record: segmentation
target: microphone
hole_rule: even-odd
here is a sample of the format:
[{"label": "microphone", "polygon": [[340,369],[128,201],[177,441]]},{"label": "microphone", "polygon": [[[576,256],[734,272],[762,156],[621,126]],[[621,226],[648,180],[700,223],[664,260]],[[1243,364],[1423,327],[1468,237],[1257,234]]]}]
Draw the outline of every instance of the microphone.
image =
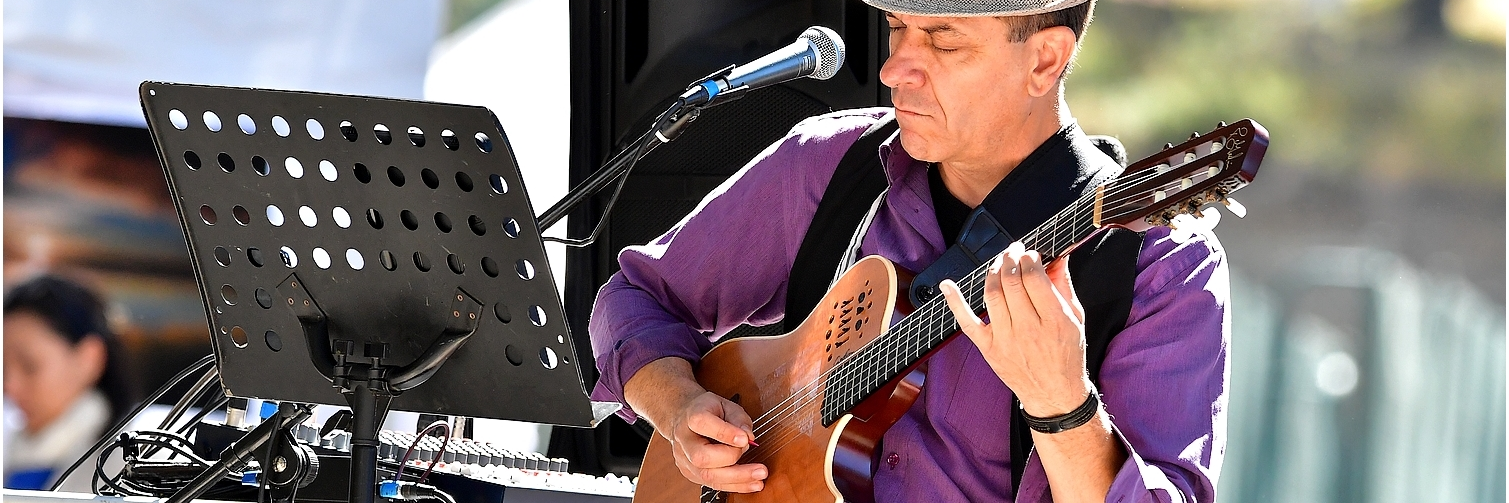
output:
[{"label": "microphone", "polygon": [[731,68],[702,80],[681,96],[684,106],[698,106],[710,104],[721,95],[736,95],[746,91],[809,76],[819,80],[825,80],[835,76],[844,60],[845,48],[843,40],[831,29],[820,26],[813,26],[804,31],[795,42],[751,62]]}]

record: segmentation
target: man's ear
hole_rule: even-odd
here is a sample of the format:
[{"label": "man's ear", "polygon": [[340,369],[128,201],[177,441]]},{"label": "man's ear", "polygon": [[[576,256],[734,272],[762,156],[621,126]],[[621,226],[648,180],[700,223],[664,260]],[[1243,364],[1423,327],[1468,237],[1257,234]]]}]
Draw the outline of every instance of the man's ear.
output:
[{"label": "man's ear", "polygon": [[1041,30],[1030,36],[1026,42],[1031,53],[1033,66],[1029,75],[1028,91],[1032,97],[1043,97],[1055,89],[1073,57],[1077,42],[1077,38],[1072,30],[1065,26],[1056,26]]}]

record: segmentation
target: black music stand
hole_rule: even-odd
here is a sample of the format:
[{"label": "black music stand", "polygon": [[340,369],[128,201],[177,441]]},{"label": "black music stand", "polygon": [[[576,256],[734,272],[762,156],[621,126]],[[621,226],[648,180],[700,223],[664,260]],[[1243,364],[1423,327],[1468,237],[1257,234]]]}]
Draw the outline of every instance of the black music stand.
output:
[{"label": "black music stand", "polygon": [[618,404],[589,402],[536,222],[510,147],[495,117],[486,108],[390,99],[299,92],[144,82],[139,89],[144,111],[183,226],[212,333],[212,343],[224,388],[230,396],[352,406],[354,417],[351,501],[372,502],[378,426],[387,409],[591,427],[618,408]]}]

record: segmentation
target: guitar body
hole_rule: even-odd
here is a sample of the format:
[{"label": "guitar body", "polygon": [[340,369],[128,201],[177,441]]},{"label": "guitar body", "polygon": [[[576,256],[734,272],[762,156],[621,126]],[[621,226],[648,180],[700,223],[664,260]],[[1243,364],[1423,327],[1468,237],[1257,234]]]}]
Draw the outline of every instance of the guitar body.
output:
[{"label": "guitar body", "polygon": [[860,347],[872,341],[889,325],[901,288],[896,267],[886,259],[872,256],[861,260],[841,277],[810,316],[793,332],[778,336],[737,338],[714,346],[696,367],[696,378],[705,388],[742,406],[754,420],[757,446],[747,451],[740,463],[764,463],[770,471],[762,492],[746,494],[707,491],[683,477],[672,456],[670,443],[657,433],[651,440],[642,465],[634,501],[638,503],[689,503],[703,501],[726,501],[730,503],[872,501],[871,477],[876,469],[876,448],[883,434],[915,402],[922,384],[922,372],[907,372],[829,426],[822,425],[823,373]]},{"label": "guitar body", "polygon": [[[939,297],[915,308],[902,301],[912,277],[882,257],[866,257],[843,274],[804,322],[795,331],[781,336],[737,338],[715,346],[695,368],[696,379],[705,388],[742,406],[754,420],[756,446],[747,451],[739,463],[765,463],[770,471],[762,492],[747,494],[713,492],[686,480],[675,465],[668,440],[654,435],[643,462],[634,500],[640,503],[681,503],[726,501],[735,503],[873,501],[872,478],[878,463],[876,448],[885,432],[914,404],[924,380],[918,367],[957,333],[957,325],[934,323],[953,316]],[[1019,239],[1027,249],[1037,250],[1050,260],[1067,254],[1101,229],[1112,226],[1141,230],[1153,225],[1171,225],[1178,215],[1199,213],[1204,204],[1227,203],[1240,217],[1246,211],[1228,196],[1253,181],[1268,145],[1268,131],[1249,118],[1175,144],[1129,166],[1119,178],[1074,202]],[[988,261],[958,280],[969,304],[980,312]],[[852,365],[845,364],[840,382],[830,384],[825,373],[854,353],[874,345]],[[834,385],[832,414],[848,410],[829,425],[823,425],[826,384]],[[905,318],[892,328],[891,317],[898,307],[926,322],[913,323]],[[911,358],[898,372],[899,362],[876,360]]]}]

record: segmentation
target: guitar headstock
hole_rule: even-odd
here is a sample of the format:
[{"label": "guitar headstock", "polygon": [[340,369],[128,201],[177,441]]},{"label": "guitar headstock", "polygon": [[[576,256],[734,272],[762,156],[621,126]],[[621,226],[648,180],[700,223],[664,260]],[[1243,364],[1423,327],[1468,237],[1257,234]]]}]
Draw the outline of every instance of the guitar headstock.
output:
[{"label": "guitar headstock", "polygon": [[1269,142],[1268,131],[1252,119],[1244,119],[1229,125],[1223,123],[1209,133],[1192,135],[1190,139],[1177,145],[1168,144],[1161,151],[1128,166],[1123,175],[1100,190],[1095,206],[1095,222],[1097,226],[1114,225],[1141,231],[1153,225],[1167,226],[1179,214],[1198,215],[1201,208],[1210,203],[1223,202],[1240,217],[1245,215],[1245,210],[1228,196],[1253,181]]}]

